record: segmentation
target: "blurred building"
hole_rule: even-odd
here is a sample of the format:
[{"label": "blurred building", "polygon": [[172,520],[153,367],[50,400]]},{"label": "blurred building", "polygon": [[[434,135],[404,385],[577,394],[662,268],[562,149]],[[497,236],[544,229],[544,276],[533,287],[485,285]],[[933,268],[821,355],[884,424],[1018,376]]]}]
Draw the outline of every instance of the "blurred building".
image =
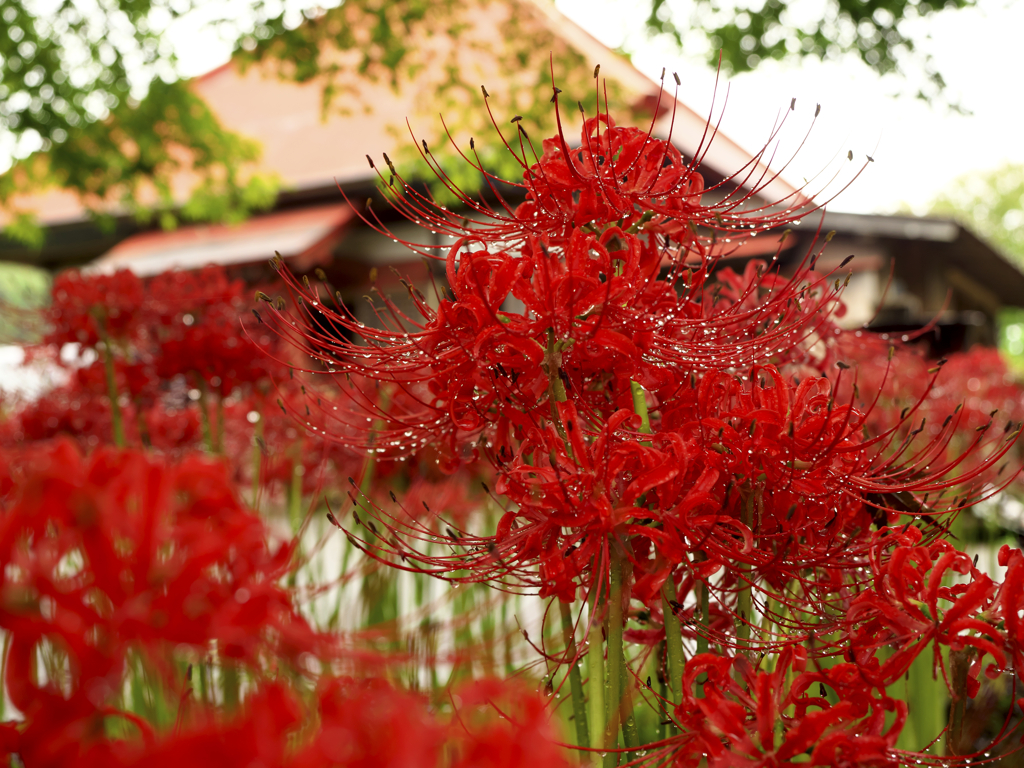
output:
[{"label": "blurred building", "polygon": [[[40,251],[0,240],[0,260],[34,264],[49,270],[78,265],[105,272],[125,267],[145,276],[173,268],[190,269],[209,263],[228,265],[255,283],[267,278],[266,260],[277,251],[300,273],[320,266],[348,302],[367,293],[372,269],[386,291],[391,266],[402,272],[420,269],[418,256],[364,224],[358,210],[367,198],[378,196],[377,177],[365,157],[402,156],[400,148],[415,146],[406,124],[434,131],[439,121],[431,99],[436,83],[427,77],[396,88],[389,82],[369,82],[353,75],[344,88],[348,109],[324,111],[320,83],[280,80],[268,66],[243,68],[232,62],[194,81],[194,89],[207,101],[225,126],[262,143],[261,170],[276,174],[283,186],[274,208],[240,225],[184,226],[170,232],[142,228],[130,217],[113,210],[113,230],[97,227],[74,195],[57,189],[17,203],[19,208],[36,211],[47,232]],[[824,271],[853,253],[846,325],[869,325],[902,335],[932,323],[927,339],[936,353],[975,343],[995,343],[995,317],[1001,306],[1024,306],[1024,275],[992,248],[955,223],[943,220],[828,213],[807,218],[784,242],[783,259],[793,263],[811,250],[815,228],[837,231],[819,266]],[[502,0],[487,4],[485,16],[455,44],[441,35],[425,41],[439,63],[460,67],[463,80],[485,82],[497,111],[503,94],[524,86],[523,74],[498,67],[487,52],[504,43],[496,36],[504,32],[534,35],[592,68],[597,63],[610,84],[620,121],[652,126],[656,136],[670,136],[687,159],[701,156],[700,170],[710,185],[729,179],[740,168],[752,171],[737,178],[765,178],[758,158],[719,133],[708,144],[708,121],[542,0]],[[780,239],[768,235],[748,242],[734,260],[773,256]],[[765,202],[799,195],[799,190],[777,178],[764,189]],[[466,102],[465,109],[483,110],[480,98]],[[179,192],[186,193],[191,178],[182,173]],[[573,108],[566,120],[579,118]]]}]

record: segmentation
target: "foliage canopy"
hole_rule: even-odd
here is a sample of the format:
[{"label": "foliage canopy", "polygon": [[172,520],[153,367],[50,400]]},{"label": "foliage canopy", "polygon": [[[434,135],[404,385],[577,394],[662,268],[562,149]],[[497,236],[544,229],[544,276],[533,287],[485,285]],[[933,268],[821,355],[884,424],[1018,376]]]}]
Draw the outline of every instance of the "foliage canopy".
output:
[{"label": "foliage canopy", "polygon": [[[225,128],[205,103],[188,88],[166,33],[171,26],[200,7],[243,65],[264,61],[287,79],[322,82],[325,113],[344,98],[350,74],[397,86],[429,65],[414,41],[435,35],[460,36],[469,25],[466,14],[495,0],[480,0],[477,6],[446,0],[348,0],[335,8],[306,10],[302,16],[276,0],[256,0],[248,5],[199,3],[195,0],[109,0],[95,4],[74,0],[5,0],[0,5],[0,143],[15,160],[15,166],[0,177],[0,208],[6,209],[7,235],[39,245],[41,232],[33,226],[30,212],[15,210],[15,198],[54,185],[75,192],[94,211],[115,202],[144,220],[158,213],[164,226],[174,226],[179,217],[196,220],[237,220],[273,203],[277,182],[257,172],[258,144]],[[786,1],[765,0],[760,8],[722,7],[712,0],[693,0],[693,23],[683,24],[666,0],[645,0],[647,30],[682,44],[684,25],[709,38],[726,72],[744,72],[766,59],[821,57],[854,51],[876,72],[890,72],[918,56],[913,42],[901,30],[901,20],[933,13],[940,6],[916,0],[829,0],[819,22],[795,27]],[[535,39],[516,38],[504,30],[511,42],[505,63],[520,70],[536,69],[533,59],[550,50]],[[184,204],[172,194],[171,178],[184,167],[197,174],[191,199]],[[478,83],[463,82],[457,69],[445,62],[449,92],[476,90]],[[942,76],[929,70],[934,92],[942,92]],[[976,0],[947,0],[945,7],[966,7]],[[327,49],[344,55],[324,56]]]}]

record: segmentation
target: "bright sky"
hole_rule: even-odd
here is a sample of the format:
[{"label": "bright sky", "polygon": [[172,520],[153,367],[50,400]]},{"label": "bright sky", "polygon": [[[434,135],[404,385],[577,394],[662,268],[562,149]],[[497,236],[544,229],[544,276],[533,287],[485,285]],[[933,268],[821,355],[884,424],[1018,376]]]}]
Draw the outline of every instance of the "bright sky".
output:
[{"label": "bright sky", "polygon": [[[796,119],[786,130],[793,140],[801,138],[818,102],[823,106],[809,143],[801,152],[796,173],[786,174],[794,184],[820,170],[837,153],[871,154],[876,161],[830,208],[855,212],[892,212],[904,201],[921,214],[932,197],[956,176],[975,170],[996,168],[1007,162],[1024,163],[1024,68],[1020,36],[1024,29],[1024,3],[1011,0],[980,0],[978,8],[940,12],[930,19],[914,21],[914,40],[933,56],[954,97],[973,114],[964,118],[910,96],[892,97],[902,86],[893,78],[882,79],[858,61],[790,64],[763,63],[757,72],[732,77],[722,131],[752,151],[765,143],[774,117],[797,97]],[[650,76],[659,77],[662,67],[677,71],[683,80],[682,101],[699,111],[708,109],[715,78],[700,58],[677,54],[667,45],[640,44],[642,21],[628,0],[557,0],[558,8],[607,45],[635,50],[632,63]]]}]

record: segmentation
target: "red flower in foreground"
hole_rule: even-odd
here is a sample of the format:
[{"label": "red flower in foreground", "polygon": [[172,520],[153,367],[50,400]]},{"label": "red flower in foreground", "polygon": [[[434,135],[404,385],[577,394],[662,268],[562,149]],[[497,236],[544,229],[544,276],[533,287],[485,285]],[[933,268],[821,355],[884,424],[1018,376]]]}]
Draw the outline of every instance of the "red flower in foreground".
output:
[{"label": "red flower in foreground", "polygon": [[[2,488],[7,494],[0,519],[0,626],[9,633],[10,646],[5,683],[10,700],[27,718],[16,748],[28,765],[67,764],[102,735],[104,717],[132,717],[117,711],[126,663],[139,657],[170,690],[178,688],[175,653],[202,663],[214,643],[224,663],[244,663],[252,669],[296,660],[303,652],[331,658],[335,641],[313,631],[295,610],[289,594],[278,584],[291,559],[291,547],[269,548],[264,523],[240,503],[222,464],[194,457],[172,465],[142,454],[103,448],[84,458],[69,442],[59,442],[4,457]],[[41,678],[34,673],[36,653],[66,659]]]},{"label": "red flower in foreground", "polygon": [[[675,752],[675,766],[697,766],[706,759],[709,768],[792,768],[799,765],[826,766],[837,768],[895,768],[902,763],[894,747],[906,718],[906,704],[887,697],[884,690],[865,682],[860,670],[853,664],[838,664],[822,670],[809,669],[804,648],[791,648],[782,652],[771,670],[756,669],[746,658],[701,654],[688,660],[683,685],[684,699],[674,712],[683,734],[671,740],[663,752]],[[699,698],[694,692],[702,685],[704,694]],[[886,725],[887,717],[894,717],[891,725]]]}]

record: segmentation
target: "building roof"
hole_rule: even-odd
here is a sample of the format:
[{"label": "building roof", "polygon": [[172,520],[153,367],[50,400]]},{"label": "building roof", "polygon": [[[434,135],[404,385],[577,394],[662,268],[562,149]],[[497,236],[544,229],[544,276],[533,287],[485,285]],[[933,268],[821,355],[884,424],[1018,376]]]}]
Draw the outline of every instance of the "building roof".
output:
[{"label": "building roof", "polygon": [[[836,231],[838,239],[843,235],[856,237],[863,241],[872,240],[906,248],[912,244],[915,254],[921,254],[922,270],[943,271],[943,281],[950,282],[950,270],[954,270],[990,292],[993,305],[1024,307],[1024,272],[1004,255],[957,222],[947,218],[894,215],[873,215],[827,212],[821,218],[821,232]],[[818,227],[818,217],[810,216],[796,230],[806,230]],[[836,251],[834,245],[825,251]]]},{"label": "building roof", "polygon": [[[395,88],[386,77],[374,82],[355,74],[352,58],[339,53],[339,63],[348,65],[341,95],[325,114],[323,107],[323,83],[317,80],[302,83],[279,79],[270,64],[243,67],[232,61],[194,80],[191,87],[206,101],[225,127],[258,141],[264,149],[258,170],[278,176],[283,190],[298,193],[371,182],[374,177],[365,159],[412,144],[405,121],[420,134],[436,132],[440,123],[432,97],[435,83],[426,73]],[[479,80],[500,97],[503,83],[517,76],[501,70],[495,58],[486,52],[496,45],[495,33],[505,28],[503,20],[512,14],[518,25],[551,35],[584,59],[588,68],[600,63],[602,75],[615,84],[624,98],[638,110],[649,110],[660,98],[661,109],[655,132],[666,136],[672,120],[672,138],[686,157],[695,154],[705,138],[707,117],[699,115],[638,70],[555,9],[550,0],[504,0],[482,4],[474,13],[470,42],[437,34],[422,42],[439,66],[455,47],[464,80]],[[15,209],[34,211],[41,223],[50,228],[77,225],[88,220],[87,210],[71,191],[53,189],[15,201]],[[703,168],[725,177],[753,159],[751,154],[719,132],[703,157]],[[184,171],[173,182],[174,196],[184,202],[196,178]],[[779,178],[765,191],[770,197],[783,198],[797,191]],[[578,118],[575,109],[566,109],[564,119],[570,123]],[[484,109],[478,95],[466,108]]]},{"label": "building roof", "polygon": [[256,217],[237,225],[199,225],[183,227],[171,232],[157,231],[143,232],[129,236],[88,266],[90,272],[111,273],[121,269],[129,269],[137,275],[145,277],[173,269],[197,269],[209,264],[227,265],[250,263],[258,259],[269,259],[276,252],[292,261],[298,270],[307,271],[315,265],[328,262],[334,245],[342,231],[356,215],[347,202],[286,210]]}]

